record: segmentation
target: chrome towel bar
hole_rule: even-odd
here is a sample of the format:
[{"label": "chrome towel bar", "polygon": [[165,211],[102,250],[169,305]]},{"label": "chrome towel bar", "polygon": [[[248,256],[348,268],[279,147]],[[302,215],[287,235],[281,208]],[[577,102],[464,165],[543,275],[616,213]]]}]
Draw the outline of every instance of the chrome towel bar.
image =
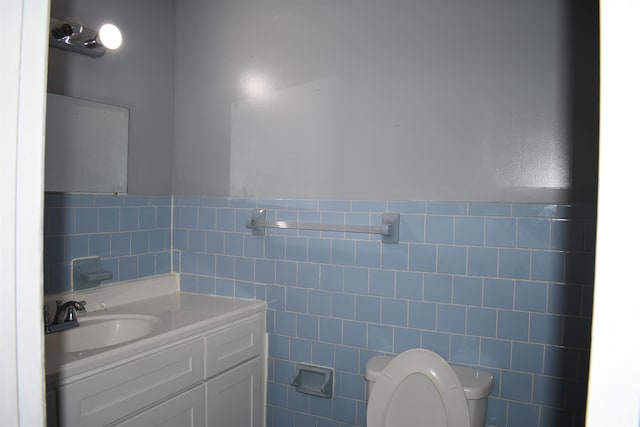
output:
[{"label": "chrome towel bar", "polygon": [[265,235],[265,228],[290,229],[341,232],[381,234],[383,243],[398,243],[399,239],[399,213],[382,213],[382,224],[378,226],[352,225],[332,224],[302,223],[287,221],[266,221],[266,209],[253,209],[251,217],[247,218],[246,223],[246,227],[252,229],[252,234],[259,236]]}]

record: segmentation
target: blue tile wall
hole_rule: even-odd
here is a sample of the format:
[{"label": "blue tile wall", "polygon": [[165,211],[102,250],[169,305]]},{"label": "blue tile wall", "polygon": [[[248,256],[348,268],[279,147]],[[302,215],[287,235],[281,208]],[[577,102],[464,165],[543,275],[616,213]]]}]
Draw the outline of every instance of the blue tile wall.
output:
[{"label": "blue tile wall", "polygon": [[[579,426],[584,424],[593,284],[595,225],[595,206],[569,205],[411,201],[283,200],[237,199],[175,196],[173,214],[173,248],[177,253],[176,271],[182,272],[182,290],[267,300],[270,341],[267,420],[270,427],[365,426],[366,409],[364,371],[367,360],[376,354],[395,354],[417,346],[435,351],[448,361],[491,371],[496,381],[490,397],[487,425],[496,427],[545,426]],[[141,232],[154,223],[138,220],[125,202],[108,210],[90,199],[79,199],[70,212],[50,212],[51,218],[58,218],[53,227],[70,233],[51,234],[68,246],[67,252],[49,254],[58,264],[67,260],[69,252],[107,251],[109,241],[127,267],[136,256],[140,273],[143,244],[131,235],[129,247],[120,241],[120,234]],[[267,208],[267,219],[336,224],[379,224],[381,211],[393,211],[401,213],[400,244],[381,244],[379,236],[366,234],[268,229],[265,237],[252,236],[244,223],[253,208]],[[314,363],[336,369],[335,397],[329,400],[298,394],[289,384],[297,362]]]},{"label": "blue tile wall", "polygon": [[[100,256],[117,281],[174,271],[180,272],[183,291],[267,300],[267,322],[270,341],[267,420],[270,427],[365,426],[366,409],[364,371],[367,360],[376,354],[396,354],[415,346],[430,349],[451,362],[491,371],[496,381],[490,397],[487,426],[583,426],[588,371],[594,264],[595,206],[569,205],[411,201],[266,200],[195,197],[118,196],[45,194],[45,293],[70,290],[70,259],[83,256]],[[252,236],[244,221],[255,207],[266,208],[268,219],[335,224],[379,224],[381,211],[401,212],[400,244],[381,244],[379,236],[366,234],[269,229],[264,237]],[[336,369],[335,398],[328,400],[299,394],[288,385],[297,362],[314,363]]]},{"label": "blue tile wall", "polygon": [[[113,272],[112,282],[122,281],[165,273],[172,271],[171,241],[172,196],[85,195],[45,193],[44,214],[44,294],[51,294],[71,290],[70,267],[72,258],[95,256],[102,258],[104,267]],[[214,269],[209,269],[205,273],[214,274]]]}]

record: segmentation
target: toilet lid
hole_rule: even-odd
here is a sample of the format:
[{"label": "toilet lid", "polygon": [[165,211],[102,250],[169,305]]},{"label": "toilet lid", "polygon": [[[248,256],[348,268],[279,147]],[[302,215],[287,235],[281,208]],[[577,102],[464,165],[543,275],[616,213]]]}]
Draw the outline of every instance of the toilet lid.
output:
[{"label": "toilet lid", "polygon": [[367,427],[413,427],[417,426],[450,427],[468,427],[470,423],[467,403],[461,383],[451,366],[437,354],[423,349],[411,349],[393,358],[383,370],[373,386],[367,407]]}]

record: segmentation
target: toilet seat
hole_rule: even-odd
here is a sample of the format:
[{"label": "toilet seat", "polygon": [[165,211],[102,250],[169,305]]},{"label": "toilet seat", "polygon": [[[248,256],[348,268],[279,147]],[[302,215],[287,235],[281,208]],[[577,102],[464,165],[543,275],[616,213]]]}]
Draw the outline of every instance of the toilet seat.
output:
[{"label": "toilet seat", "polygon": [[423,349],[411,349],[394,357],[382,371],[371,392],[367,408],[367,427],[414,427],[418,426],[449,427],[468,427],[470,423],[468,408],[462,386],[456,374],[449,364],[437,354]]}]

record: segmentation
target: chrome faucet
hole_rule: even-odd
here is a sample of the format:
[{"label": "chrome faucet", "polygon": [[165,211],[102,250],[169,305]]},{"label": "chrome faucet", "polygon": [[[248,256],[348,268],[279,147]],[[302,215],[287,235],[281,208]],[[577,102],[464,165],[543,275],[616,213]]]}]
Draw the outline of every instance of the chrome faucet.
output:
[{"label": "chrome faucet", "polygon": [[56,300],[56,312],[52,319],[47,307],[45,306],[44,318],[45,320],[45,333],[49,333],[67,329],[78,326],[77,311],[85,311],[86,301],[68,301],[64,303],[60,300]]}]

